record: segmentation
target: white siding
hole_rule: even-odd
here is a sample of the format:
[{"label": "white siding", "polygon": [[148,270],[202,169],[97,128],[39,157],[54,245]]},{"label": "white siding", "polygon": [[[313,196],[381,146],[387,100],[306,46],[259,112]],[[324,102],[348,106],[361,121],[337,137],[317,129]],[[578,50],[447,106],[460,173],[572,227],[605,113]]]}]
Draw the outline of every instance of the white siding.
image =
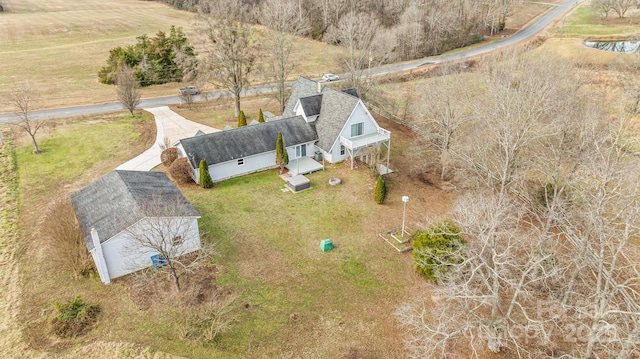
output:
[{"label": "white siding", "polygon": [[364,128],[363,135],[365,135],[377,132],[379,126],[375,120],[370,114],[361,101],[359,101],[348,120],[345,124],[337,138],[335,140],[328,154],[326,154],[326,161],[333,163],[341,161],[350,157],[346,150],[344,155],[340,155],[340,137],[344,137],[348,139],[357,137],[351,137],[351,125],[359,123],[364,123]]},{"label": "white siding", "polygon": [[[151,266],[152,264],[150,257],[158,253],[152,249],[142,247],[132,239],[133,234],[143,230],[145,220],[142,220],[126,230],[111,238],[102,244],[103,251],[110,278],[115,278],[126,275]],[[174,224],[179,227],[181,226],[183,230],[177,229],[170,229],[179,233],[183,233],[184,242],[178,251],[180,256],[194,251],[200,249],[200,239],[197,221],[197,218],[183,218],[181,219],[173,219]],[[168,224],[172,219],[166,219]]]},{"label": "white siding", "polygon": [[242,158],[244,165],[238,165],[238,159],[233,160],[217,164],[210,165],[209,170],[212,180],[215,182],[243,175],[276,167],[275,151],[271,151],[264,153]]}]

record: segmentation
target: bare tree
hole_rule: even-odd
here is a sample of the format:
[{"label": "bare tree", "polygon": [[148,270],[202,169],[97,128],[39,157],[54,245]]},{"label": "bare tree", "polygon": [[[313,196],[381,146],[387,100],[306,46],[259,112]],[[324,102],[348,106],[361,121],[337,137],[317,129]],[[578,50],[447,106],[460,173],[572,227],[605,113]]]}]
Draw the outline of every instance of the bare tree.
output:
[{"label": "bare tree", "polygon": [[613,0],[613,8],[619,18],[623,18],[628,11],[631,7],[638,4],[636,0]]},{"label": "bare tree", "polygon": [[121,64],[116,75],[117,97],[119,101],[127,111],[128,110],[133,117],[134,115],[134,111],[139,104],[141,96],[140,89],[140,84],[136,77],[132,68],[125,64]]},{"label": "bare tree", "polygon": [[331,28],[327,35],[330,40],[347,48],[347,54],[339,59],[340,63],[349,74],[349,82],[357,91],[361,96],[365,91],[365,85],[363,79],[371,57],[375,55],[374,48],[375,43],[374,41],[379,25],[378,20],[372,15],[368,13],[361,13],[351,12],[341,18],[337,26]]},{"label": "bare tree", "polygon": [[531,350],[526,343],[527,338],[517,334],[524,328],[539,331],[547,336],[544,325],[545,319],[537,316],[537,302],[546,298],[548,291],[561,277],[562,272],[552,252],[539,252],[539,232],[523,220],[526,213],[519,204],[503,199],[492,193],[474,193],[458,200],[455,207],[455,219],[468,244],[461,252],[462,263],[452,263],[443,284],[435,289],[435,302],[427,313],[422,303],[403,305],[396,314],[402,326],[408,329],[410,334],[410,348],[413,357],[447,357],[461,345],[467,345],[469,354],[477,358],[485,347],[494,352],[499,352],[506,348],[521,354]]},{"label": "bare tree", "polygon": [[300,7],[300,3],[295,0],[267,0],[262,3],[261,12],[261,20],[265,26],[272,30],[265,40],[264,50],[269,55],[272,74],[276,84],[276,97],[279,102],[281,111],[284,111],[286,103],[286,93],[285,82],[295,67],[295,63],[293,58],[295,41],[295,37],[307,31],[307,25],[308,21],[306,15],[299,11]]},{"label": "bare tree", "polygon": [[640,356],[640,290],[637,285],[640,274],[637,259],[640,254],[634,241],[640,234],[640,190],[637,181],[639,175],[637,159],[624,150],[625,135],[628,131],[629,122],[620,116],[619,122],[610,125],[608,135],[595,139],[595,150],[580,169],[581,190],[574,193],[574,208],[559,226],[565,236],[573,254],[567,259],[572,265],[571,273],[567,276],[560,307],[566,310],[564,325],[580,329],[578,340],[571,353],[580,358],[603,357],[630,358]]},{"label": "bare tree", "polygon": [[511,187],[522,185],[526,168],[530,166],[532,145],[549,134],[544,123],[554,116],[563,103],[562,99],[576,91],[570,91],[574,86],[571,75],[571,68],[568,64],[549,57],[538,59],[526,56],[522,53],[507,52],[487,62],[482,78],[485,93],[474,98],[474,126],[468,130],[469,137],[465,144],[465,152],[473,171],[491,188],[497,188],[504,197]]},{"label": "bare tree", "polygon": [[[199,234],[196,217],[185,207],[184,197],[178,196],[174,198],[154,197],[145,204],[144,212],[146,217],[127,230],[130,240],[125,249],[129,252],[154,253],[158,255],[158,266],[165,266],[173,279],[176,289],[180,292],[180,279],[203,258],[208,255],[203,250],[195,250],[200,247]],[[194,256],[188,257],[184,255],[195,251]]]},{"label": "bare tree", "polygon": [[614,4],[615,0],[592,0],[591,3],[591,7],[597,10],[600,14],[600,18],[603,22],[607,19],[610,12],[614,7]]},{"label": "bare tree", "polygon": [[446,178],[452,154],[450,152],[454,136],[470,117],[470,102],[468,98],[469,82],[459,74],[453,73],[452,69],[445,67],[441,76],[433,80],[430,86],[422,88],[420,114],[425,119],[422,135],[431,141],[438,154],[441,167],[441,179]]},{"label": "bare tree", "polygon": [[198,12],[198,17],[195,27],[196,33],[199,34],[202,46],[199,56],[198,73],[206,80],[229,90],[235,99],[235,115],[237,116],[241,108],[240,101],[242,92],[249,84],[248,74],[252,71],[256,58],[256,50],[257,46],[252,27],[243,21],[247,10],[241,1],[229,0],[223,0],[217,1],[209,0],[202,3]]},{"label": "bare tree", "polygon": [[7,92],[7,97],[16,110],[15,114],[17,121],[13,124],[28,133],[31,139],[34,148],[33,153],[38,153],[42,152],[36,140],[36,133],[44,126],[45,121],[31,119],[31,113],[39,97],[38,91],[29,83],[22,83],[24,84],[17,85]]}]

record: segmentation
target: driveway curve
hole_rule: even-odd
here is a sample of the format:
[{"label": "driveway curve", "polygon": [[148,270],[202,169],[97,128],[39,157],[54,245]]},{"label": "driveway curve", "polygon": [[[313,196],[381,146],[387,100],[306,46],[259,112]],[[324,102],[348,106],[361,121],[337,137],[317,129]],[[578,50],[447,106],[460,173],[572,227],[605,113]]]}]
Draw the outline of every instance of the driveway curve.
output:
[{"label": "driveway curve", "polygon": [[148,171],[161,164],[160,155],[166,143],[173,145],[181,139],[194,136],[200,131],[206,134],[219,131],[220,130],[188,120],[170,109],[167,105],[153,108],[144,108],[144,110],[149,112],[154,115],[157,131],[156,141],[151,147],[141,154],[119,166],[115,169],[122,170],[127,170]]}]

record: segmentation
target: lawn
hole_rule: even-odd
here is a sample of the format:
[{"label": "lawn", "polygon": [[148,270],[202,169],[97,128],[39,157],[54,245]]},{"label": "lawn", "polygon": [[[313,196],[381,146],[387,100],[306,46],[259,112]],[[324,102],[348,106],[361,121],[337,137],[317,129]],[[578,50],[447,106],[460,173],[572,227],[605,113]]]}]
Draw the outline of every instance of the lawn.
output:
[{"label": "lawn", "polygon": [[556,31],[559,36],[628,36],[637,33],[638,25],[640,22],[640,11],[634,8],[629,11],[624,18],[618,18],[614,11],[611,11],[607,19],[603,22],[600,18],[599,12],[593,9],[589,5],[588,1],[571,13],[562,21],[559,21]]},{"label": "lawn", "polygon": [[[147,126],[151,122],[148,116],[133,120],[124,113],[59,121],[40,135],[40,143],[45,153],[32,155],[30,142],[23,136],[17,139],[17,160],[22,202],[20,207],[23,251],[20,266],[23,282],[21,319],[27,344],[33,349],[51,354],[92,353],[90,343],[101,342],[100,350],[112,351],[125,350],[180,354],[191,358],[268,357],[287,355],[294,357],[320,356],[325,357],[404,357],[401,331],[397,329],[393,313],[399,304],[424,291],[424,282],[413,272],[410,255],[398,253],[378,237],[378,233],[400,225],[402,208],[401,196],[407,194],[412,198],[407,210],[407,224],[413,227],[427,217],[441,215],[450,209],[450,196],[401,174],[392,174],[388,181],[389,197],[384,205],[376,205],[372,198],[374,179],[367,168],[351,169],[345,164],[328,166],[326,170],[309,175],[313,189],[296,194],[282,190],[285,184],[275,171],[267,171],[222,182],[209,191],[190,184],[180,188],[202,215],[200,226],[206,242],[216,242],[217,254],[214,259],[216,284],[210,289],[237,297],[232,306],[233,327],[212,343],[194,342],[180,339],[176,322],[190,311],[176,312],[175,302],[159,300],[153,305],[144,308],[134,293],[136,276],[116,280],[109,286],[102,285],[97,277],[72,279],[64,268],[56,268],[47,263],[47,252],[43,250],[47,223],[53,218],[48,208],[54,200],[63,198],[145,149],[153,135]],[[86,335],[76,339],[59,340],[46,333],[51,299],[69,300],[80,293],[86,301],[99,304],[103,311],[97,327]],[[381,124],[395,134],[392,159],[406,149],[410,139],[405,129],[391,123]],[[322,253],[319,244],[325,238],[332,239],[336,249]],[[340,177],[344,183],[335,187],[328,184],[329,177]]]}]

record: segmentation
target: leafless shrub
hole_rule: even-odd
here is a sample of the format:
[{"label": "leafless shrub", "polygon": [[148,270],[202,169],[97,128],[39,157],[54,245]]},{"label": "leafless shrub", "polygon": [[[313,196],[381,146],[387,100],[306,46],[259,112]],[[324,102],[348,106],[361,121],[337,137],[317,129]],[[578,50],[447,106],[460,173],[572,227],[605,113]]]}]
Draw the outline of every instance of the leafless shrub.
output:
[{"label": "leafless shrub", "polygon": [[167,168],[169,168],[178,157],[178,153],[176,148],[172,147],[170,148],[166,148],[161,154],[161,161],[163,165]]},{"label": "leafless shrub", "polygon": [[65,199],[60,199],[53,203],[45,217],[46,238],[45,247],[49,254],[49,261],[57,268],[70,272],[74,278],[86,276],[94,269],[93,262],[89,254],[72,206],[69,200]]},{"label": "leafless shrub", "polygon": [[200,307],[194,308],[180,308],[176,313],[176,330],[181,338],[197,342],[203,342],[212,343],[217,337],[231,328],[236,319],[232,312],[233,312],[236,296],[232,295],[225,296],[220,294],[215,294],[209,301]]},{"label": "leafless shrub", "polygon": [[169,169],[169,173],[173,179],[180,183],[185,184],[190,182],[193,180],[191,174],[191,166],[186,158],[178,158],[172,163]]}]

